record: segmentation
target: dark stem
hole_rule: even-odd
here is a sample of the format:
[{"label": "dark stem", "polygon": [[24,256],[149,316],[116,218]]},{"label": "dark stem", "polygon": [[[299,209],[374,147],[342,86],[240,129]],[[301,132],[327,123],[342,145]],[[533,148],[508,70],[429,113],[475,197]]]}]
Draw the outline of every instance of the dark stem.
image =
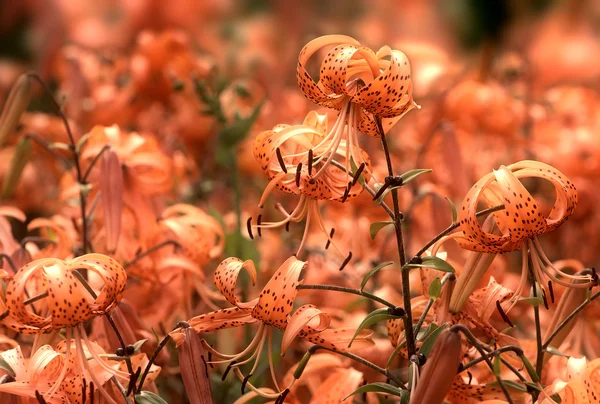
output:
[{"label": "dark stem", "polygon": [[492,351],[466,364],[461,366],[458,373],[461,373],[466,370],[472,367],[485,360],[485,358],[492,358],[501,354],[505,352],[515,352],[519,356],[523,355],[523,351],[521,348],[514,346],[505,346],[498,349]]},{"label": "dark stem", "polygon": [[[119,341],[124,352],[127,352],[127,346],[115,322],[110,313],[106,313],[105,316],[109,323],[113,329]],[[134,372],[130,357],[127,354],[124,356],[128,370],[128,372],[129,372],[131,376]]]},{"label": "dark stem", "polygon": [[85,174],[83,176],[83,182],[86,182],[91,172],[91,171],[105,151],[110,150],[111,146],[107,144],[100,151],[94,158],[86,170]]},{"label": "dark stem", "polygon": [[[416,256],[420,256],[426,252],[429,248],[443,237],[447,235],[451,232],[456,229],[460,226],[459,222],[452,224],[445,229],[437,235],[431,240],[414,255]],[[485,209],[476,213],[476,217],[484,216],[491,213],[505,209],[504,205],[499,205],[494,207]]]},{"label": "dark stem", "polygon": [[514,404],[514,403],[500,375],[495,375],[493,364],[490,359],[486,354],[485,350],[479,342],[473,335],[468,328],[460,324],[452,326],[449,330],[454,332],[459,331],[463,333],[471,343],[478,351],[492,372],[495,376],[497,381],[505,396],[508,403],[510,404]]},{"label": "dark stem", "polygon": [[396,306],[385,300],[377,296],[370,293],[355,289],[332,285],[305,284],[301,284],[296,287],[297,290],[321,290],[334,291],[357,295],[367,298],[382,304],[395,310]]},{"label": "dark stem", "polygon": [[141,376],[141,378],[137,390],[139,393],[142,389],[143,385],[152,365],[156,359],[159,354],[166,345],[171,338],[169,334],[166,334],[165,336],[159,344],[154,352]]},{"label": "dark stem", "polygon": [[124,264],[124,269],[136,263],[143,258],[152,253],[168,245],[172,245],[176,248],[183,248],[178,241],[174,240],[167,240],[152,247],[145,251],[138,254],[130,261]]},{"label": "dark stem", "polygon": [[[403,269],[401,273],[402,279],[402,292],[406,316],[404,319],[408,356],[409,358],[416,354],[416,347],[412,322],[411,296],[409,270]],[[397,246],[401,268],[405,267],[406,261],[402,230],[402,214],[399,207],[398,189],[394,187],[391,191],[393,204],[394,217],[393,217],[396,236]],[[394,173],[389,149],[383,128],[381,118],[377,116],[375,120],[381,137],[381,141],[386,161],[389,176],[394,178]]]},{"label": "dark stem", "polygon": [[[541,326],[539,309],[539,305],[534,305],[533,308],[534,312],[534,316],[536,335],[536,346],[537,350],[536,355],[536,372],[541,380],[542,369],[543,365],[544,350],[542,341]],[[530,276],[532,280],[533,288],[532,287],[534,297],[537,297],[537,283],[532,273],[531,274],[532,269],[530,265]]]}]

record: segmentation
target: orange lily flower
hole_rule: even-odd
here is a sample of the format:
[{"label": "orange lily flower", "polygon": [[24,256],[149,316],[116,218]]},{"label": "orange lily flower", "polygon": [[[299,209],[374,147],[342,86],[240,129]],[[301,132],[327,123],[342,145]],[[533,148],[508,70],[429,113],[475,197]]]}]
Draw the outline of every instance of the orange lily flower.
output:
[{"label": "orange lily flower", "polygon": [[588,364],[585,357],[580,358],[570,357],[567,363],[566,375],[567,381],[557,380],[550,386],[543,391],[537,404],[555,404],[556,402],[550,396],[557,394],[560,396],[562,404],[569,404],[598,403],[600,391],[600,359],[595,359]]},{"label": "orange lily flower", "polygon": [[[288,348],[292,340],[297,336],[334,350],[348,351],[348,344],[356,331],[352,329],[329,329],[330,317],[310,304],[302,306],[290,317],[297,292],[296,286],[301,283],[298,277],[307,264],[293,256],[287,259],[269,280],[257,298],[248,302],[241,302],[235,294],[235,287],[240,271],[245,269],[255,284],[257,274],[252,260],[243,261],[233,257],[224,260],[215,271],[214,282],[223,295],[234,307],[208,313],[193,318],[187,322],[196,332],[201,333],[236,327],[259,322],[259,328],[250,344],[240,353],[233,355],[224,354],[205,343],[205,348],[220,360],[211,362],[229,364],[228,369],[233,371],[254,392],[264,397],[272,399],[279,397],[283,390],[279,388],[273,365],[272,344],[273,328],[284,330],[282,345],[282,354]],[[255,387],[247,381],[257,367],[261,352],[267,340],[269,363],[271,374],[277,393],[267,393]],[[372,345],[371,331],[364,331],[353,341],[352,349],[358,349]],[[254,365],[245,378],[239,367],[255,359]],[[181,343],[183,336],[180,328],[170,333],[177,343]]]},{"label": "orange lily flower", "polygon": [[116,124],[110,127],[96,126],[88,133],[89,137],[81,153],[82,159],[89,164],[101,151],[107,144],[118,156],[119,161],[124,169],[123,176],[126,192],[133,189],[144,195],[153,195],[168,192],[172,186],[172,162],[160,149],[155,139],[134,132],[130,133],[123,132]]},{"label": "orange lily flower", "polygon": [[163,210],[159,223],[166,230],[174,234],[174,239],[178,241],[184,248],[186,256],[199,265],[204,266],[212,259],[218,256],[222,253],[224,247],[225,241],[224,231],[220,223],[214,218],[195,206],[184,204],[175,204]]},{"label": "orange lily flower", "polygon": [[[571,275],[554,266],[543,251],[536,236],[556,229],[573,213],[578,201],[577,192],[574,185],[566,176],[551,166],[540,162],[526,160],[507,166],[503,166],[480,179],[471,189],[464,200],[460,215],[460,231],[444,238],[438,242],[437,246],[449,239],[455,239],[461,247],[469,250],[487,253],[502,253],[522,249],[522,263],[521,280],[513,298],[512,303],[507,309],[512,308],[524,291],[529,273],[529,256],[531,260],[535,277],[545,296],[545,278],[568,287],[588,288],[596,284],[596,280],[589,276]],[[544,215],[539,204],[519,180],[523,178],[540,178],[548,181],[555,187],[556,199],[550,214]],[[504,210],[490,214],[482,226],[475,215],[481,201],[490,207],[504,204]],[[463,287],[469,289],[460,291],[463,296],[475,288],[484,272],[480,272],[477,279],[471,279],[467,282],[463,282]],[[570,283],[558,277],[582,281],[578,283]],[[460,276],[474,276],[469,273],[464,273]],[[485,230],[492,227],[492,231]]]},{"label": "orange lily flower", "polygon": [[[348,114],[354,113],[358,124],[354,127],[369,135],[378,136],[379,132],[373,116],[387,118],[384,129],[388,129],[410,110],[417,106],[412,97],[412,85],[410,64],[405,54],[398,50],[385,46],[374,52],[370,49],[362,46],[353,38],[342,35],[327,35],[315,39],[306,44],[299,54],[297,69],[297,84],[308,99],[319,105],[340,110],[340,118],[345,121]],[[334,46],[322,60],[319,81],[315,82],[306,69],[307,62],[319,49]]]},{"label": "orange lily flower", "polygon": [[[290,214],[279,203],[277,207],[287,218],[278,222],[263,222],[253,226],[259,229],[286,226],[291,222],[299,222],[306,218],[306,226],[303,239],[298,250],[300,252],[305,242],[311,222],[316,221],[320,229],[327,237],[329,242],[337,248],[325,226],[318,207],[318,201],[323,199],[344,202],[357,196],[363,191],[362,185],[348,174],[352,160],[363,174],[365,181],[369,181],[371,174],[369,157],[356,143],[348,142],[327,133],[327,117],[311,111],[306,117],[302,125],[278,125],[271,130],[263,132],[257,136],[254,142],[254,155],[270,181],[262,195],[258,206],[262,208],[274,187],[290,194],[301,195],[300,200]],[[336,122],[332,131],[344,131],[344,122]]]},{"label": "orange lily flower", "polygon": [[[23,267],[8,281],[6,288],[6,310],[1,324],[23,334],[40,334],[66,328],[66,346],[71,346],[71,340],[74,339],[80,370],[87,373],[104,397],[108,395],[99,382],[96,374],[91,369],[87,360],[82,360],[84,345],[93,358],[107,371],[128,379],[129,375],[109,367],[98,355],[97,350],[89,340],[82,325],[96,315],[108,313],[121,299],[128,278],[123,267],[113,259],[101,254],[88,254],[74,259],[65,261],[54,258],[45,258],[34,261]],[[51,391],[50,396],[66,377],[70,352],[67,348],[65,364]],[[86,269],[92,285],[84,284],[75,273],[79,269]]]}]

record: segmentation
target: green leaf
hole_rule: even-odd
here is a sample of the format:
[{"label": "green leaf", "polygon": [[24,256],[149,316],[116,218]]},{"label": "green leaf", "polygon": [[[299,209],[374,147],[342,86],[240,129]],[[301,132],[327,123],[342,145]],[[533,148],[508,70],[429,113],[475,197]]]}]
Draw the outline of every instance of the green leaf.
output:
[{"label": "green leaf", "polygon": [[261,101],[255,108],[251,114],[247,118],[242,118],[236,115],[233,122],[226,126],[220,131],[219,138],[219,142],[222,147],[231,147],[235,146],[243,140],[247,135],[258,117],[264,101]]},{"label": "green leaf", "polygon": [[360,291],[364,291],[363,290],[370,278],[374,276],[377,272],[386,267],[394,263],[392,262],[394,261],[390,261],[379,264],[370,271],[366,274],[361,283],[360,290]]},{"label": "green leaf", "polygon": [[357,389],[353,392],[346,396],[342,401],[346,400],[347,398],[357,394],[367,393],[371,392],[372,393],[386,394],[401,397],[401,390],[399,388],[389,384],[381,382],[377,382],[362,386]]},{"label": "green leaf", "polygon": [[452,215],[452,222],[453,224],[458,222],[458,216],[456,207],[452,201],[446,196],[445,198],[448,203],[449,203],[451,209]]},{"label": "green leaf", "polygon": [[10,162],[10,165],[8,171],[5,176],[2,189],[2,198],[7,198],[11,196],[20,179],[22,173],[30,158],[32,149],[31,142],[28,138],[24,137],[19,140],[16,146]]},{"label": "green leaf", "polygon": [[6,371],[13,376],[16,376],[16,374],[10,365],[0,356],[0,369],[2,369]]},{"label": "green leaf", "polygon": [[348,346],[349,347],[351,346],[354,340],[362,330],[378,322],[383,321],[401,318],[401,317],[390,314],[388,308],[382,308],[373,311],[366,316],[361,323],[357,329]]},{"label": "green leaf", "polygon": [[146,339],[136,341],[133,345],[134,349],[134,353],[138,353],[140,350],[143,344],[149,340]]},{"label": "green leaf", "polygon": [[402,184],[404,185],[413,180],[422,174],[432,172],[432,169],[415,169],[408,171],[401,175],[402,180]]},{"label": "green leaf", "polygon": [[400,393],[400,398],[401,396],[400,403],[401,404],[409,404],[410,402],[410,392],[406,390],[401,390]]},{"label": "green leaf", "polygon": [[437,339],[442,332],[450,323],[444,323],[431,332],[427,338],[424,341],[420,349],[419,348],[419,353],[423,353],[426,357],[430,353]]},{"label": "green leaf", "polygon": [[[428,327],[420,329],[415,337],[417,341],[421,341],[425,339],[431,332],[438,328],[438,325],[434,323],[431,323]],[[416,330],[416,323],[413,327],[414,330]]]},{"label": "green leaf", "polygon": [[406,345],[406,341],[403,342],[397,346],[388,359],[386,366],[386,369],[389,369],[390,366],[395,357],[396,357],[402,348]]},{"label": "green leaf", "polygon": [[429,287],[429,291],[428,291],[430,299],[434,301],[438,299],[441,293],[442,288],[442,284],[440,278],[436,277],[431,283]]},{"label": "green leaf", "polygon": [[371,223],[370,228],[370,233],[371,239],[375,239],[376,236],[379,231],[385,227],[389,225],[393,225],[395,223],[391,221],[385,221],[383,222],[377,222]]},{"label": "green leaf", "polygon": [[548,346],[545,351],[552,355],[561,356],[569,358],[572,356],[566,354],[551,346]]},{"label": "green leaf", "polygon": [[518,300],[521,301],[522,301],[536,307],[544,304],[544,302],[542,298],[540,297],[523,297]]},{"label": "green leaf", "polygon": [[541,391],[540,387],[536,384],[531,382],[525,381],[524,384],[534,390],[537,391],[541,392]]},{"label": "green leaf", "polygon": [[143,391],[140,393],[135,395],[135,402],[138,404],[168,404],[166,401],[159,396],[151,392],[147,391]]},{"label": "green leaf", "polygon": [[[508,380],[502,380],[505,385],[507,388],[523,392],[527,392],[527,388],[521,384],[514,381]],[[495,381],[493,382],[488,383],[488,386],[499,386],[499,382]]]},{"label": "green leaf", "polygon": [[428,268],[437,270],[445,272],[454,273],[455,271],[453,267],[449,263],[439,257],[427,256],[421,258],[421,264],[409,263],[404,266],[407,268]]},{"label": "green leaf", "polygon": [[494,357],[493,364],[493,372],[495,376],[500,377],[501,373],[501,359],[499,355],[498,355]]}]

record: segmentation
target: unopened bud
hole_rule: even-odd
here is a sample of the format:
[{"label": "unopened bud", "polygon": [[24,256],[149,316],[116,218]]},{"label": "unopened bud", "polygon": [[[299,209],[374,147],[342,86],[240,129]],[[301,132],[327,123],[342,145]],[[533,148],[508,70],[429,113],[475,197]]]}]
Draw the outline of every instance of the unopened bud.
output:
[{"label": "unopened bud", "polygon": [[100,189],[102,196],[102,202],[104,215],[106,238],[106,247],[109,252],[115,252],[121,229],[121,223],[123,207],[123,177],[120,163],[117,154],[111,150],[107,150],[102,157],[101,173],[100,180]]},{"label": "unopened bud", "polygon": [[478,252],[470,252],[462,271],[458,278],[450,299],[449,310],[452,313],[456,313],[460,312],[463,306],[473,292],[477,287],[486,271],[490,266],[496,255]]},{"label": "unopened bud", "polygon": [[444,331],[438,338],[434,345],[421,374],[416,389],[412,392],[410,403],[415,404],[427,403],[428,404],[442,404],[453,383],[460,361],[462,344],[460,333],[452,331]]},{"label": "unopened bud", "polygon": [[13,86],[6,101],[0,117],[0,147],[4,145],[9,135],[15,131],[22,115],[25,111],[31,98],[32,92],[32,82],[27,74],[22,74],[17,80]]},{"label": "unopened bud", "polygon": [[183,338],[178,345],[179,361],[182,377],[187,395],[191,404],[212,404],[213,402],[209,376],[208,373],[208,367],[204,359],[204,351],[200,337],[192,327],[187,328],[183,328],[179,331]]},{"label": "unopened bud", "polygon": [[25,167],[29,161],[31,153],[31,141],[26,137],[20,139],[15,148],[15,151],[11,159],[9,169],[4,179],[2,186],[2,197],[6,198],[11,196],[18,182]]}]

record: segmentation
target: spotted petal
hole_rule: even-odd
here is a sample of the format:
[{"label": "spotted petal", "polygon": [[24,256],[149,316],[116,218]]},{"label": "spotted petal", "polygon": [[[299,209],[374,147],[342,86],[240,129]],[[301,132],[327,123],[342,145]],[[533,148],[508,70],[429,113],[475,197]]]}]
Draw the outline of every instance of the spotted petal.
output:
[{"label": "spotted petal", "polygon": [[254,308],[257,302],[256,299],[250,302],[241,302],[235,294],[235,288],[239,274],[242,269],[245,269],[250,276],[253,286],[256,282],[257,273],[253,261],[249,260],[243,261],[235,257],[230,257],[221,262],[217,268],[214,275],[214,283],[228,301],[235,306],[242,308]]},{"label": "spotted petal", "polygon": [[297,309],[291,317],[287,326],[285,329],[281,345],[281,351],[283,355],[293,340],[301,331],[308,335],[321,332],[328,328],[331,321],[330,316],[320,310],[315,306],[310,304],[306,304]]}]

